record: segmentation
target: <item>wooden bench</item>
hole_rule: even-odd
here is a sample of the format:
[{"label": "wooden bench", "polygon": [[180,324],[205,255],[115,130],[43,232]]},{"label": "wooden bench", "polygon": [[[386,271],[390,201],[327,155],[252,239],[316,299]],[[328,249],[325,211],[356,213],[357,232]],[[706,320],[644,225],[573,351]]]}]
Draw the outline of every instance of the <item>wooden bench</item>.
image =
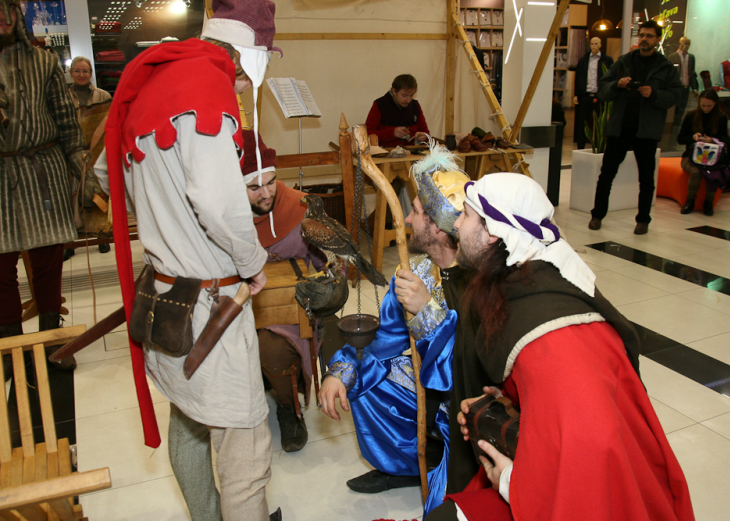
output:
[{"label": "wooden bench", "polygon": [[[76,326],[0,339],[0,354],[11,355],[20,429],[21,447],[12,448],[7,400],[0,400],[0,508],[0,520],[53,521],[57,520],[68,521],[84,520],[81,504],[74,504],[74,496],[112,487],[109,469],[105,468],[84,472],[72,472],[71,458],[68,438],[57,440],[45,350],[45,346],[63,344],[77,337],[87,329],[84,325]],[[24,351],[31,351],[35,369],[35,378],[39,400],[45,442],[36,444],[34,439]],[[0,363],[0,376],[4,379],[4,364]]]}]

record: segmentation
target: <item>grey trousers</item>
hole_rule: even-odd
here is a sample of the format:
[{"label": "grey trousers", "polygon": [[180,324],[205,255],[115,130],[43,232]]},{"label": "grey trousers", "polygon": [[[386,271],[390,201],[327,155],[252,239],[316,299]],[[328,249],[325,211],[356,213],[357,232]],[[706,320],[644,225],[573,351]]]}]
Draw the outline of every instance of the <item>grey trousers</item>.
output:
[{"label": "grey trousers", "polygon": [[[168,437],[170,462],[193,521],[269,521],[269,514],[265,494],[265,487],[271,477],[270,467],[272,455],[271,434],[266,420],[254,428],[244,429],[209,427],[189,418],[172,403]],[[211,446],[217,451],[216,468],[220,484],[220,494],[215,486]]]}]

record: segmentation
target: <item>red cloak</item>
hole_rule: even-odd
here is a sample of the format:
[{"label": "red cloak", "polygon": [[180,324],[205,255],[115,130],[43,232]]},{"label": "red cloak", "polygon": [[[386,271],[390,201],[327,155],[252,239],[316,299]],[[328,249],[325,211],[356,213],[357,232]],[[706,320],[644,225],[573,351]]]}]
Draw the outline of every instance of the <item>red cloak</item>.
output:
[{"label": "red cloak", "polygon": [[624,345],[616,332],[609,324],[602,322],[563,328],[545,335],[527,345],[518,356],[512,374],[505,383],[505,392],[521,409],[521,431],[510,484],[510,506],[486,482],[483,468],[464,492],[447,496],[458,504],[469,521],[520,520],[591,521],[644,521],[695,520],[685,477],[669,444],[644,388],[626,355]]}]

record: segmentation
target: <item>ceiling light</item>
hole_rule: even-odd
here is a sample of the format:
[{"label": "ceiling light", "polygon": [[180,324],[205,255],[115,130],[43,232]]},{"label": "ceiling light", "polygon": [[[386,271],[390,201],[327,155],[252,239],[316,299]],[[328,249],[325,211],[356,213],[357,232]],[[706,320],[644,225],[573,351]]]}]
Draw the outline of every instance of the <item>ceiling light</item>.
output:
[{"label": "ceiling light", "polygon": [[180,14],[185,12],[187,7],[185,3],[181,0],[177,0],[170,5],[170,10],[174,13]]},{"label": "ceiling light", "polygon": [[592,27],[592,31],[600,31],[613,30],[615,27],[611,21],[607,19],[601,19],[594,23]]}]

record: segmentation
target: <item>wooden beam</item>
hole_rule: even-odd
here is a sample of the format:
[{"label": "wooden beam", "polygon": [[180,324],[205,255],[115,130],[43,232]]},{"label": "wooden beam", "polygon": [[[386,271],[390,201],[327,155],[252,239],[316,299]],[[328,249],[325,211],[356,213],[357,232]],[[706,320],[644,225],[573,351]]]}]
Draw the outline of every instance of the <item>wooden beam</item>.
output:
[{"label": "wooden beam", "polygon": [[458,0],[447,0],[447,27],[446,64],[445,103],[444,125],[445,123],[445,135],[454,132],[455,107],[455,86],[456,64],[456,34],[450,22],[455,14],[458,18]]},{"label": "wooden beam", "polygon": [[8,337],[0,339],[0,352],[5,353],[16,347],[23,347],[23,350],[30,350],[34,344],[55,345],[66,343],[80,335],[86,331],[86,326],[82,324],[74,326],[34,333],[30,333],[12,337]]},{"label": "wooden beam", "polygon": [[4,489],[0,495],[0,509],[4,511],[21,507],[25,505],[42,503],[57,499],[66,498],[110,488],[111,484],[109,468],[103,468],[86,472],[74,473],[68,476],[56,478],[45,481]]},{"label": "wooden beam", "polygon": [[274,41],[295,40],[444,40],[448,39],[448,35],[435,33],[277,33],[274,37]]},{"label": "wooden beam", "polygon": [[317,152],[315,153],[294,154],[277,156],[277,169],[305,167],[312,166],[337,164],[341,161],[337,152]]},{"label": "wooden beam", "polygon": [[571,0],[561,0],[556,13],[551,27],[531,79],[512,128],[510,136],[510,141],[516,143],[518,138],[519,132],[523,123],[535,92],[546,64],[551,55],[553,45],[560,29],[560,24]]}]

